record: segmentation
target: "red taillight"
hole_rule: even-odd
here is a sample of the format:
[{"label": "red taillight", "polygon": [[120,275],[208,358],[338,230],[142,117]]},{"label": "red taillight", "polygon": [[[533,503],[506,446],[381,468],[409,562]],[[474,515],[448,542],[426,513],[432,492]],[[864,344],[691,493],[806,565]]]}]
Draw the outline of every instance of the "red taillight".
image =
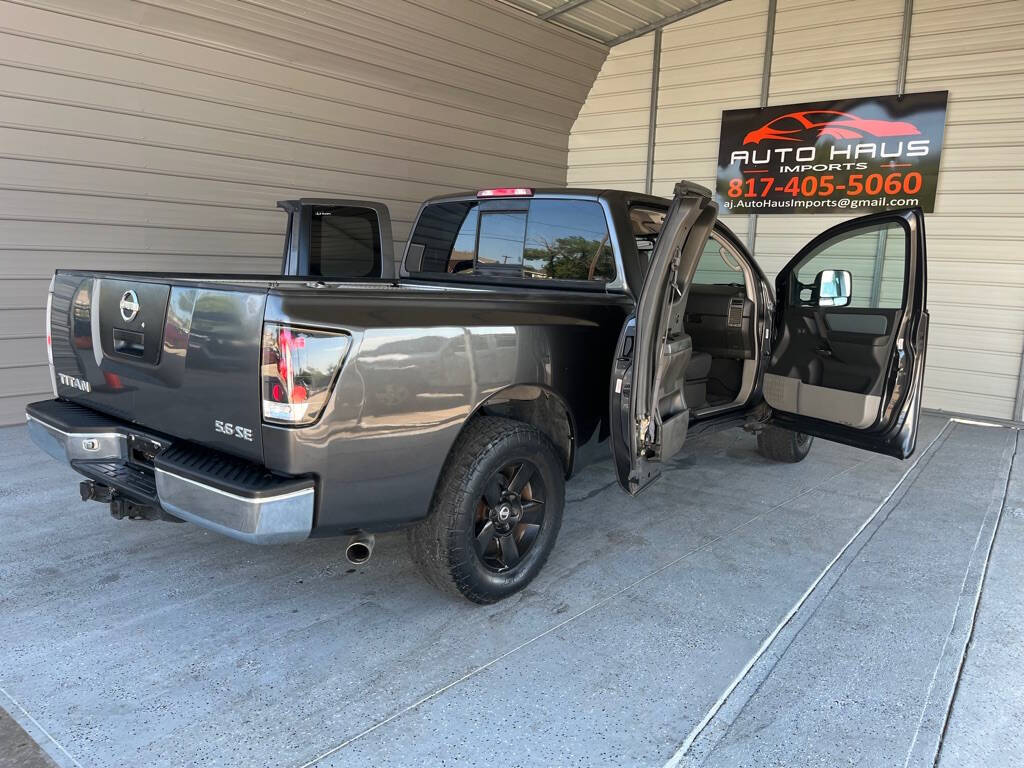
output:
[{"label": "red taillight", "polygon": [[45,327],[45,331],[47,346],[46,355],[47,353],[48,368],[51,381],[51,385],[54,397],[58,397],[56,380],[56,376],[53,359],[51,324],[52,301],[55,279],[55,274],[51,279],[48,290],[46,304]]},{"label": "red taillight", "polygon": [[[278,372],[282,380],[287,381],[289,376],[289,369],[288,365],[290,357],[291,347],[290,341],[291,337],[291,332],[287,329],[281,329],[278,334],[277,365]],[[279,401],[282,399],[276,396],[274,399]]]},{"label": "red taillight", "polygon": [[263,332],[261,378],[264,421],[292,424],[308,424],[315,421],[327,402],[335,376],[348,350],[350,337],[343,333],[304,329],[266,323]]},{"label": "red taillight", "polygon": [[511,197],[532,197],[535,189],[522,187],[515,188],[497,188],[480,190],[476,193],[478,198]]}]

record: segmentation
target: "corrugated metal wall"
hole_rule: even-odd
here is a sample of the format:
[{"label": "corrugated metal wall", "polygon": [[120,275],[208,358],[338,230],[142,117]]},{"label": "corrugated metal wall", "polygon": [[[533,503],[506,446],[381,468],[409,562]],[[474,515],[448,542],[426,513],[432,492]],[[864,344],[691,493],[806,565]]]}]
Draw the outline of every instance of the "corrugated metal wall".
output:
[{"label": "corrugated metal wall", "polygon": [[925,406],[1022,420],[1024,413],[1013,413],[1024,342],[1024,70],[1024,2],[953,2],[949,0],[916,0],[907,80],[907,91],[950,90],[945,141],[935,214],[928,219],[929,267],[929,303],[932,313]]},{"label": "corrugated metal wall", "polygon": [[[1016,0],[915,0],[907,84],[907,91],[950,90],[947,126],[936,211],[928,217],[929,259],[929,305],[932,315],[925,397],[926,407],[1005,418],[1021,418],[1014,411],[1024,334],[1024,158],[1024,4]],[[665,195],[681,177],[713,187],[721,110],[758,105],[768,0],[736,0],[664,30],[653,191]],[[904,0],[861,0],[857,1],[779,0],[769,94],[770,105],[847,96],[895,93]],[[643,189],[653,42],[649,36],[612,50],[571,134],[569,182]],[[839,220],[828,215],[759,216],[755,248],[757,259],[772,276],[813,235]],[[747,233],[747,217],[730,216],[725,219],[739,234]]]},{"label": "corrugated metal wall", "polygon": [[285,219],[274,201],[299,195],[373,198],[390,204],[399,254],[419,203],[430,195],[503,183],[559,186],[565,183],[568,133],[606,55],[606,48],[489,0],[147,0],[32,0],[0,5],[0,424],[21,422],[24,402],[48,394],[42,311],[49,274],[57,267],[207,271],[277,271]]}]

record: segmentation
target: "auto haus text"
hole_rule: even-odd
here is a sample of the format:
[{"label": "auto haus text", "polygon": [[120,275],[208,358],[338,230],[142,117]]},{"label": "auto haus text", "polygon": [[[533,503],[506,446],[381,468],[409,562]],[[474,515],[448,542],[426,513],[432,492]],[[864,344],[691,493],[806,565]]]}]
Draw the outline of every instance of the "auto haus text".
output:
[{"label": "auto haus text", "polygon": [[822,149],[816,146],[786,147],[761,150],[736,150],[731,153],[730,163],[745,166],[767,167],[777,164],[778,173],[786,174],[814,172],[865,170],[869,167],[868,160],[894,160],[902,158],[925,157],[930,153],[930,138],[905,141],[864,142],[845,146],[828,146],[826,158],[819,157]]}]

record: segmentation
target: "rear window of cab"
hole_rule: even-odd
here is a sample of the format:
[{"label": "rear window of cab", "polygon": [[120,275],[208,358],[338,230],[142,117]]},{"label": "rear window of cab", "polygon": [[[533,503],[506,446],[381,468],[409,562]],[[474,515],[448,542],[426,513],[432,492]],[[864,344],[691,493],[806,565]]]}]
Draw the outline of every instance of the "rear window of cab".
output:
[{"label": "rear window of cab", "polygon": [[440,273],[548,280],[572,280],[604,283],[615,279],[615,262],[604,208],[594,200],[532,198],[450,201],[427,205],[421,213],[410,239],[408,264],[420,263],[418,273]]}]

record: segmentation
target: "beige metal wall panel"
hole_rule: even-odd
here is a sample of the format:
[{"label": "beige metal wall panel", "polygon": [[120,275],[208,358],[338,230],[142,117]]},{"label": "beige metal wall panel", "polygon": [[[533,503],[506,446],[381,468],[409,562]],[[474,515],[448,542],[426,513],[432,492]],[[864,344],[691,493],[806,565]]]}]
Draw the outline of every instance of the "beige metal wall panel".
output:
[{"label": "beige metal wall panel", "polygon": [[[655,194],[669,195],[676,181],[687,179],[710,187],[714,185],[721,109],[736,108],[756,104],[759,96],[768,0],[748,0],[719,5],[689,20],[667,27],[663,35],[662,68],[659,85],[653,190]],[[734,229],[742,238],[746,235],[746,217],[737,218]]]},{"label": "beige metal wall panel", "polygon": [[[692,18],[666,28],[663,35],[662,72],[660,79],[653,190],[655,194],[670,194],[675,183],[683,177],[709,187],[714,185],[720,116],[722,108],[756,105],[760,90],[765,26],[767,15],[768,0],[746,0],[719,5]],[[736,230],[741,236],[746,232],[745,220]]]},{"label": "beige metal wall panel", "polygon": [[[947,125],[935,213],[928,216],[929,258],[929,304],[932,320],[924,404],[929,407],[1012,419],[1024,333],[1024,266],[1016,256],[1024,236],[1024,178],[1019,161],[1006,149],[1024,144],[1024,84],[1017,75],[1024,66],[1024,20],[1020,3],[993,2],[969,4],[915,0],[907,84],[907,91],[950,90]],[[819,5],[803,0],[780,0],[770,93],[770,104],[895,91],[903,4],[898,0]],[[803,242],[834,219],[824,216],[765,216],[759,218],[756,251],[765,268],[774,273]]]},{"label": "beige metal wall panel", "polygon": [[[723,103],[738,107],[749,105],[759,94],[764,25],[767,12],[767,0],[746,0],[717,6],[683,22],[664,28],[662,44],[653,189],[656,194],[668,194],[677,180],[685,178],[705,184],[713,183],[719,119]],[[645,185],[653,50],[653,34],[613,47],[575,124],[570,139],[568,184],[642,191]],[[746,232],[745,223],[735,229],[741,235]]]},{"label": "beige metal wall panel", "polygon": [[[22,421],[25,402],[48,394],[42,314],[49,275],[57,267],[230,272],[275,272],[279,268],[285,218],[275,201],[300,196],[372,198],[390,205],[399,254],[421,200],[435,194],[502,184],[560,186],[566,183],[568,133],[608,52],[605,47],[490,0],[126,0],[30,0],[0,4],[0,323],[0,425]],[[630,77],[650,78],[642,67],[619,72],[626,88]]]},{"label": "beige metal wall panel", "polygon": [[611,50],[578,117],[570,137],[569,152],[571,160],[567,177],[569,186],[612,188],[643,191],[646,171],[653,47],[653,35],[648,35],[617,46]]},{"label": "beige metal wall panel", "polygon": [[[1019,256],[1024,239],[1024,20],[1024,4],[1018,0],[915,0],[906,91],[946,90],[950,92],[946,135],[935,214],[928,215],[929,263],[929,305],[932,321],[925,395],[926,407],[1004,418],[1022,418],[1014,411],[1024,338],[1024,262]],[[743,0],[726,4],[664,29],[655,160],[655,193],[668,194],[676,180],[687,178],[710,186],[714,181],[721,110],[758,105],[767,2]],[[778,0],[769,100],[773,104],[896,92],[903,0]],[[635,130],[626,146],[609,142],[582,146],[576,133],[598,131],[601,124],[594,118],[581,122],[592,108],[588,99],[570,141],[569,179],[644,179],[642,163],[622,161],[646,154],[637,137],[646,126],[639,92],[628,101]],[[836,216],[759,216],[755,250],[759,262],[772,277],[806,241],[842,218]],[[883,300],[892,303],[900,284],[887,272],[882,284]],[[635,67],[624,68],[618,48],[608,60],[639,83],[643,73]],[[607,93],[601,100],[600,115],[616,115],[616,101]],[[739,234],[747,231],[748,216],[730,216],[725,219]]]},{"label": "beige metal wall panel", "polygon": [[950,90],[946,135],[935,214],[928,220],[930,305],[933,325],[924,404],[934,407],[1006,418],[1022,417],[1014,411],[1024,336],[1024,264],[1019,255],[1024,236],[1024,92],[1024,4],[1017,2],[952,3],[947,0],[916,0],[907,81],[908,91]]}]

